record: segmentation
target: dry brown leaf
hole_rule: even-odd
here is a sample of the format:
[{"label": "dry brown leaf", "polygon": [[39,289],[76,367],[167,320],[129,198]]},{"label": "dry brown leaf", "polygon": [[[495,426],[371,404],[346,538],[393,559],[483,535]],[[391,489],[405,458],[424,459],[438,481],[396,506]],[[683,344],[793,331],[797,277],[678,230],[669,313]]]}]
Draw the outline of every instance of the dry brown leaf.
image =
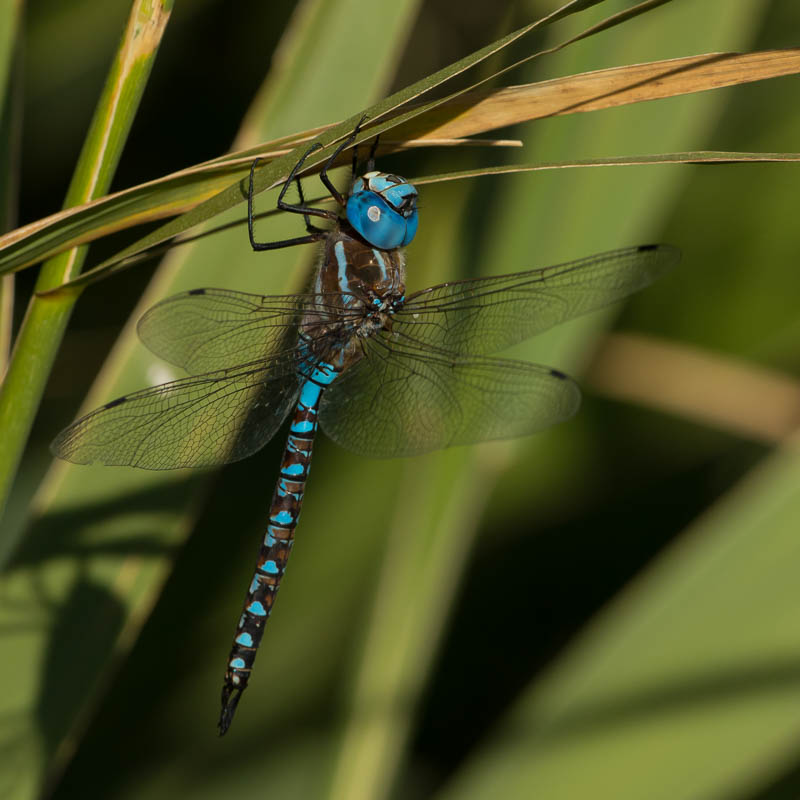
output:
[{"label": "dry brown leaf", "polygon": [[537,83],[461,95],[393,131],[420,138],[462,137],[538,118],[597,110],[628,104],[670,97],[800,73],[800,48],[743,54],[715,53],[600,70]]}]

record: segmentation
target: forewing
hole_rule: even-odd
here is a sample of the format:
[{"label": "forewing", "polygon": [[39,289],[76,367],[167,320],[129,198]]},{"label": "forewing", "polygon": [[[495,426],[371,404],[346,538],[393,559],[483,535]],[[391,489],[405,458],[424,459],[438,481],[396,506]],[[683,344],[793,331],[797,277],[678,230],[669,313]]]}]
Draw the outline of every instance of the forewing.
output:
[{"label": "forewing", "polygon": [[394,317],[395,331],[425,344],[463,354],[485,354],[500,351],[562,322],[613,303],[647,286],[678,263],[681,252],[669,245],[651,245],[618,250],[555,266],[503,276],[461,281],[436,286],[411,295]]},{"label": "forewing", "polygon": [[257,451],[271,439],[290,409],[297,395],[298,383],[294,369],[278,370],[273,363],[254,368],[226,370],[163,384],[119,398],[89,413],[62,431],[51,445],[53,453],[63,459],[82,464],[97,462],[108,465],[125,465],[157,470],[216,465],[239,460]]},{"label": "forewing", "polygon": [[252,363],[275,356],[291,347],[296,339],[296,328],[300,313],[309,298],[304,295],[282,296],[265,296],[218,289],[196,289],[170,297],[149,309],[139,321],[137,330],[142,341],[156,355],[194,375],[224,369],[235,365]]},{"label": "forewing", "polygon": [[365,357],[336,380],[323,396],[319,420],[326,434],[343,446],[361,455],[372,457],[412,456],[450,446],[528,435],[572,416],[580,404],[580,391],[569,377],[547,367],[511,360],[463,356],[400,346],[380,336],[367,342]]}]

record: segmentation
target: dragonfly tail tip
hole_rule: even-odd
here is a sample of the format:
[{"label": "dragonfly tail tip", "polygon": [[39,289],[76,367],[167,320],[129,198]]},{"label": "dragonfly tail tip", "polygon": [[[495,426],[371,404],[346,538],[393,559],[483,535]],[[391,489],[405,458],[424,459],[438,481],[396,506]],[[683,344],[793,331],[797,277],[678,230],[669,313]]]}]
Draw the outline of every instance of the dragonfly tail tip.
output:
[{"label": "dragonfly tail tip", "polygon": [[219,736],[223,737],[228,730],[232,722],[234,714],[240,698],[242,690],[237,687],[232,687],[225,685],[222,691],[222,707],[218,724]]}]

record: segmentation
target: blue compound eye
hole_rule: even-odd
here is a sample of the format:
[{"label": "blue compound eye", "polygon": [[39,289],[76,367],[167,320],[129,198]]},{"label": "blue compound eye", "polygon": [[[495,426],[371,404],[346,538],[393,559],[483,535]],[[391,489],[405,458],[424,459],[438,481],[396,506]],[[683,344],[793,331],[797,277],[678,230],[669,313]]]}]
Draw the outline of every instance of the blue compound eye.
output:
[{"label": "blue compound eye", "polygon": [[408,245],[416,234],[418,223],[416,204],[417,194],[416,189],[404,179],[389,174],[373,172],[365,175],[354,183],[353,192],[347,201],[346,212],[347,218],[352,226],[367,242],[380,249],[389,250]]}]

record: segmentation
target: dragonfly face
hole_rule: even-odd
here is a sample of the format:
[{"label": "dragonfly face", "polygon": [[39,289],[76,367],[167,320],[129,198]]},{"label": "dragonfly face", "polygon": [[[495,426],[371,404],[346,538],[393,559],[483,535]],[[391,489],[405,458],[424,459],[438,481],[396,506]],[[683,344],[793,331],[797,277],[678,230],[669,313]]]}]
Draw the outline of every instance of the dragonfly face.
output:
[{"label": "dragonfly face", "polygon": [[403,178],[387,173],[371,171],[358,178],[354,183],[346,205],[347,220],[357,233],[370,244],[383,250],[389,250],[407,246],[413,239],[418,227],[417,194],[415,187]]}]

